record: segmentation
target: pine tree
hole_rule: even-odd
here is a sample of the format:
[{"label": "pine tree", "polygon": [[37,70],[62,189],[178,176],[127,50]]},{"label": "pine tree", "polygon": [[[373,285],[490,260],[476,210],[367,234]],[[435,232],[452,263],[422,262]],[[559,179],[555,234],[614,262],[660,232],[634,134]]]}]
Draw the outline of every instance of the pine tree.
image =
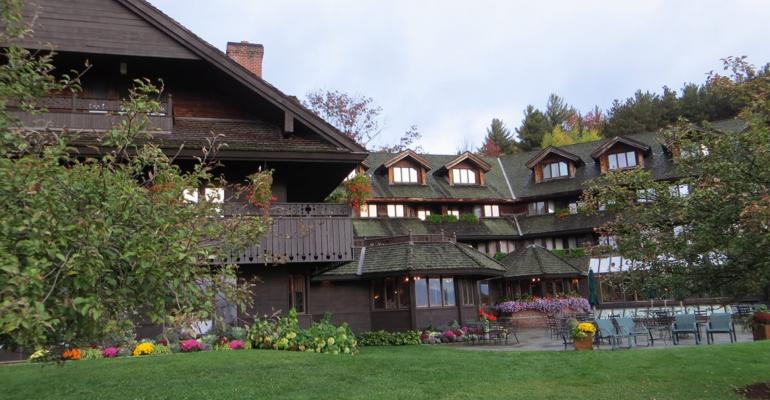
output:
[{"label": "pine tree", "polygon": [[551,124],[545,114],[531,105],[528,105],[524,112],[524,117],[520,127],[516,129],[518,137],[518,147],[525,151],[531,150],[540,146],[544,135],[552,130]]},{"label": "pine tree", "polygon": [[555,94],[551,94],[547,101],[545,114],[552,128],[563,124],[569,121],[575,117],[577,113],[575,109],[565,102],[563,98]]}]

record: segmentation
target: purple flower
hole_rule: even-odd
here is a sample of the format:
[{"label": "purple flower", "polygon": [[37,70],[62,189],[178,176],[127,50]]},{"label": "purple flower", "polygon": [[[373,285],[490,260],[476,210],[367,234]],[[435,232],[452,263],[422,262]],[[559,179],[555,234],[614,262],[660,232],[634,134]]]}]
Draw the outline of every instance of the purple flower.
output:
[{"label": "purple flower", "polygon": [[498,304],[497,308],[499,312],[510,313],[514,313],[522,311],[537,311],[549,314],[559,313],[564,309],[581,312],[590,312],[590,305],[587,299],[578,297],[568,297],[570,298],[549,299],[537,298],[530,301],[509,301]]},{"label": "purple flower", "polygon": [[183,352],[191,352],[203,350],[203,346],[202,345],[198,340],[194,339],[189,339],[182,341],[180,344],[180,351]]},{"label": "purple flower", "polygon": [[228,342],[228,345],[231,350],[239,350],[244,349],[244,342],[241,340],[236,340],[238,339]]},{"label": "purple flower", "polygon": [[103,348],[102,355],[104,358],[114,358],[118,356],[121,350],[115,347],[109,347],[104,349]]}]

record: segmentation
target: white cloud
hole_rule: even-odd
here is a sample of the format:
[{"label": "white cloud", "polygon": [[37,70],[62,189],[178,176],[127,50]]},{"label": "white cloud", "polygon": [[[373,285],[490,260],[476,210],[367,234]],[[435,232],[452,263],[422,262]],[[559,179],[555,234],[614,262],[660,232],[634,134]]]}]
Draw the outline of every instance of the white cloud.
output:
[{"label": "white cloud", "polygon": [[767,4],[760,1],[536,1],[377,1],[373,0],[325,1],[274,0],[270,1],[194,1],[152,0],[161,9],[221,49],[227,41],[248,40],[265,44],[265,78],[284,91],[301,97],[314,88],[331,88],[368,95],[383,107],[387,125],[382,139],[394,140],[412,124],[417,124],[424,136],[423,147],[432,152],[454,153],[464,136],[473,137],[479,146],[491,117],[503,118],[512,131],[518,124],[526,104],[541,106],[552,91],[584,111],[597,104],[606,109],[613,99],[631,96],[636,89],[659,90],[664,85],[677,88],[686,81],[702,82],[706,71],[720,68],[720,57],[748,54],[753,62],[761,65],[770,60],[770,50],[765,43],[770,31],[766,16]]}]

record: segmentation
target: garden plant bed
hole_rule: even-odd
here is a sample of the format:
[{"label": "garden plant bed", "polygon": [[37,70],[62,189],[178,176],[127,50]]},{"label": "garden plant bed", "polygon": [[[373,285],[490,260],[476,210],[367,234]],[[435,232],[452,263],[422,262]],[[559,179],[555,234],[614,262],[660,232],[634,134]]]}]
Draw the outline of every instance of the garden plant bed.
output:
[{"label": "garden plant bed", "polygon": [[766,380],[770,373],[766,357],[770,350],[770,342],[747,343],[638,351],[592,352],[467,352],[448,346],[423,346],[363,347],[357,356],[343,357],[325,354],[258,350],[205,352],[69,362],[60,367],[50,364],[0,365],[0,380],[4,399],[155,399],[243,399],[266,398],[319,399],[367,399],[482,398],[489,399],[528,398],[532,399],[563,398],[566,392],[572,398],[615,399],[621,394],[623,399],[740,399],[734,388]]},{"label": "garden plant bed", "polygon": [[746,397],[750,399],[770,399],[770,382],[760,382],[740,388],[736,390],[737,393]]}]

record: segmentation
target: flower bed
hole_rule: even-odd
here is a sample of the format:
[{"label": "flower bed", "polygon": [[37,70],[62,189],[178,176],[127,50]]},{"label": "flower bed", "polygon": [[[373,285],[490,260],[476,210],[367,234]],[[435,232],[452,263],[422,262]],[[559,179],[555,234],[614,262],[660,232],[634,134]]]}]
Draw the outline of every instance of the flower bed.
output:
[{"label": "flower bed", "polygon": [[545,315],[560,314],[584,313],[590,312],[591,308],[587,299],[578,297],[554,298],[536,298],[530,301],[524,301],[520,300],[503,302],[497,305],[497,310],[500,315],[509,314],[513,319],[517,321],[519,327],[526,328],[540,328],[545,327]]},{"label": "flower bed", "polygon": [[[122,344],[101,348],[92,344],[90,348],[83,350],[76,347],[68,347],[64,351],[53,349],[36,350],[30,358],[30,362],[65,361],[74,361],[86,359],[153,356],[176,353],[187,353],[211,350],[224,350],[228,351],[245,350],[253,348],[338,354],[356,354],[358,350],[358,341],[346,324],[339,326],[331,324],[328,317],[314,324],[308,329],[298,329],[297,313],[291,309],[286,317],[256,319],[251,329],[232,327],[225,336],[208,334],[198,338],[189,338],[181,340],[177,337],[172,341],[163,338],[156,341],[144,340],[138,343],[132,339],[125,339]],[[399,340],[419,343],[419,332],[408,332]]]}]

